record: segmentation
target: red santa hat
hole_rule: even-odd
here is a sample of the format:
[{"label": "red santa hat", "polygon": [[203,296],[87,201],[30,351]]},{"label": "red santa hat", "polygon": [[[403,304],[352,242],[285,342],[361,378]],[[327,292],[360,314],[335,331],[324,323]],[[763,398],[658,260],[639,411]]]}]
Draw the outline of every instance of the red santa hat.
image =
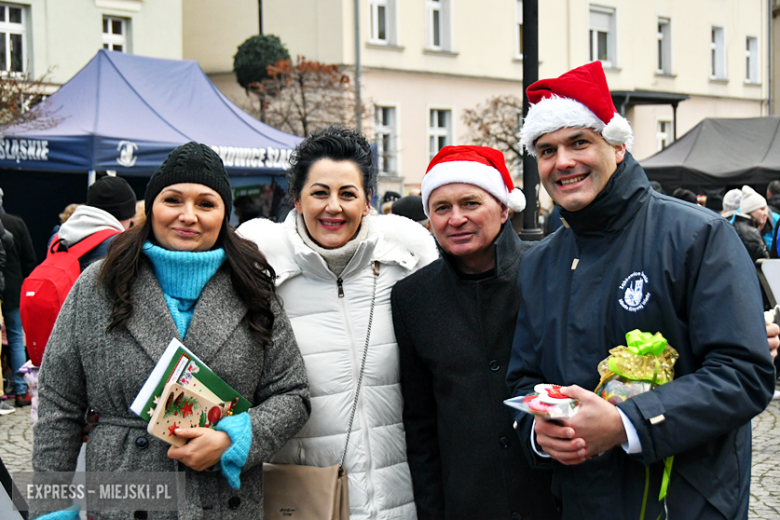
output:
[{"label": "red santa hat", "polygon": [[430,217],[428,205],[429,196],[437,188],[447,184],[456,183],[472,184],[485,190],[493,196],[500,202],[516,212],[520,212],[525,208],[526,202],[525,197],[521,191],[515,187],[506,165],[503,153],[492,148],[477,146],[444,146],[431,161],[422,182],[421,187],[423,208],[426,215]]},{"label": "red santa hat", "polygon": [[613,145],[625,145],[630,152],[633,142],[633,136],[631,128],[627,120],[618,114],[613,103],[601,62],[596,61],[576,68],[556,78],[539,80],[528,87],[526,93],[531,106],[523,123],[520,139],[529,154],[536,156],[535,143],[538,138],[545,134],[564,128],[591,128],[601,134],[607,142]]}]

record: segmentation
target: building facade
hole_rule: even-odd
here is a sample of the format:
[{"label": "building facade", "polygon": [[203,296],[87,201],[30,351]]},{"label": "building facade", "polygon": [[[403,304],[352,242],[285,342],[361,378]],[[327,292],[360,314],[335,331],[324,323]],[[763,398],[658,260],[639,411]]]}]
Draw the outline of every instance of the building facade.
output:
[{"label": "building facade", "polygon": [[45,73],[47,82],[54,88],[66,82],[94,57],[98,50],[105,49],[154,57],[176,59],[182,59],[182,25],[181,0],[152,1],[148,0],[15,0],[0,2],[0,71],[13,72],[29,72],[31,77],[40,79]]},{"label": "building facade", "polygon": [[780,114],[780,107],[778,107],[778,100],[780,100],[780,0],[769,0],[771,12],[771,24],[772,42],[770,56],[770,61],[771,97],[770,99],[772,116]]},{"label": "building facade", "polygon": [[[756,117],[768,114],[770,17],[769,0],[652,0],[644,3],[633,0],[539,0],[539,77],[553,77],[592,60],[602,61],[618,109],[627,116],[635,131],[634,155],[641,160],[655,153],[681,135],[706,117]],[[381,193],[390,189],[403,192],[418,188],[430,158],[445,144],[469,144],[472,134],[463,121],[464,112],[500,94],[522,95],[522,0],[359,0],[359,45],[362,68],[362,98],[373,106],[363,125],[378,145]],[[184,57],[198,60],[220,89],[234,99],[246,96],[230,73],[237,45],[259,31],[279,36],[293,56],[299,55],[353,71],[356,61],[355,0],[222,0],[218,1],[190,0],[184,3]]]},{"label": "building facade", "polygon": [[215,85],[226,95],[240,104],[246,101],[246,94],[237,82],[233,70],[233,59],[239,46],[248,38],[261,33],[259,0],[187,0],[182,4],[183,58],[196,60]]},{"label": "building facade", "polygon": [[[629,0],[598,4],[578,2],[579,11],[571,11],[572,20],[587,18],[587,29],[579,23],[571,38],[577,41],[587,40],[589,44],[578,48],[571,44],[568,53],[577,64],[596,58],[604,62],[608,81],[616,101],[627,101],[625,110],[636,136],[633,154],[640,160],[654,154],[673,140],[675,123],[679,137],[705,118],[748,118],[768,115],[769,81],[769,12],[766,0],[702,0],[683,2],[664,0],[633,2]],[[678,100],[676,113],[669,102]],[[566,2],[559,0],[561,9]],[[626,95],[617,96],[616,91]]]}]

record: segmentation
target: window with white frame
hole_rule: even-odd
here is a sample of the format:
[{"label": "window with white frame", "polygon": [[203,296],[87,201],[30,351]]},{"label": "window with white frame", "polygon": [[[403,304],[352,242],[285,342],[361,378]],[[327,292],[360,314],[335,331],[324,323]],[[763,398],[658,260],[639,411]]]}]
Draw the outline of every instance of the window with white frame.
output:
[{"label": "window with white frame", "polygon": [[22,6],[6,5],[0,4],[0,71],[15,72],[25,72],[27,63],[26,43],[26,22],[25,17],[27,12]]},{"label": "window with white frame", "polygon": [[657,151],[660,151],[666,148],[672,142],[673,138],[672,126],[672,122],[667,120],[658,120],[657,125]]},{"label": "window with white frame", "polygon": [[516,5],[515,14],[515,24],[516,54],[516,58],[522,58],[523,54],[523,0],[516,0],[515,5]]},{"label": "window with white frame", "polygon": [[397,175],[397,170],[396,155],[397,151],[396,140],[396,111],[395,107],[375,106],[374,132],[377,148],[379,174],[393,176]]},{"label": "window with white frame", "polygon": [[589,17],[589,39],[590,61],[601,61],[605,67],[616,67],[616,16],[615,9],[595,6],[590,6]]},{"label": "window with white frame", "polygon": [[107,16],[103,16],[103,48],[109,50],[123,52],[127,52],[127,30],[128,20],[122,18]]},{"label": "window with white frame", "polygon": [[712,79],[726,79],[726,65],[725,46],[724,29],[721,27],[712,26],[711,31],[711,70],[710,75]]},{"label": "window with white frame", "polygon": [[759,83],[758,39],[756,37],[746,37],[746,81],[750,83]]},{"label": "window with white frame", "polygon": [[452,126],[452,114],[451,110],[443,109],[431,109],[429,116],[429,162],[443,147],[451,144]]},{"label": "window with white frame", "polygon": [[657,48],[657,72],[661,74],[671,74],[671,23],[669,18],[658,17],[657,26],[657,39],[658,43]]},{"label": "window with white frame", "polygon": [[428,29],[427,30],[427,45],[429,49],[436,50],[450,50],[451,48],[449,25],[450,0],[426,0]]},{"label": "window with white frame", "polygon": [[395,30],[395,0],[369,0],[370,32],[369,42],[377,44],[396,45]]}]

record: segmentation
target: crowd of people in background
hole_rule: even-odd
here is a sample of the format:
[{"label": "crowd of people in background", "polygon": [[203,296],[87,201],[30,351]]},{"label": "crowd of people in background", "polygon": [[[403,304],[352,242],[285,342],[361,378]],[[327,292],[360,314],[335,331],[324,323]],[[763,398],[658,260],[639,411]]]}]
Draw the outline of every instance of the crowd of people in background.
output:
[{"label": "crowd of people in background", "polygon": [[[234,197],[223,163],[210,147],[192,142],[176,148],[151,178],[142,201],[121,177],[103,176],[89,188],[86,203],[66,206],[48,248],[72,247],[99,233],[107,237],[79,259],[82,273],[61,310],[40,365],[38,395],[32,396],[17,373],[26,360],[17,300],[22,282],[37,264],[23,221],[0,210],[0,287],[8,346],[5,394],[18,407],[35,402],[33,464],[36,471],[73,471],[82,450],[88,471],[183,471],[189,480],[177,513],[161,513],[153,518],[227,517],[240,508],[242,518],[263,518],[263,463],[326,467],[342,464],[348,478],[350,519],[357,520],[417,520],[655,518],[746,518],[749,497],[750,421],[772,400],[780,326],[757,280],[756,261],[779,257],[780,181],[769,183],[765,197],[749,186],[704,196],[680,187],[667,197],[630,154],[634,136],[628,122],[615,111],[599,61],[532,85],[526,92],[532,104],[519,138],[537,160],[541,183],[556,205],[539,215],[548,238],[539,243],[524,242],[517,234],[526,199],[514,183],[501,151],[479,146],[446,146],[431,160],[419,190],[383,193],[376,208],[370,204],[378,183],[369,142],[358,132],[335,125],[311,134],[291,154],[286,193],[274,182],[257,197]],[[171,337],[180,340],[251,403],[250,411],[222,418],[215,429],[176,430],[189,444],[173,448],[147,434],[147,424],[127,409]],[[599,364],[632,332],[661,333],[678,357],[674,380],[615,404],[595,394]],[[508,409],[503,401],[532,394],[548,383],[558,384],[561,396],[579,400],[578,414],[556,421]],[[49,520],[79,511],[63,503],[63,512],[35,511]],[[126,370],[105,371],[105,358],[119,360]],[[0,403],[0,416],[15,411],[8,398]]]}]

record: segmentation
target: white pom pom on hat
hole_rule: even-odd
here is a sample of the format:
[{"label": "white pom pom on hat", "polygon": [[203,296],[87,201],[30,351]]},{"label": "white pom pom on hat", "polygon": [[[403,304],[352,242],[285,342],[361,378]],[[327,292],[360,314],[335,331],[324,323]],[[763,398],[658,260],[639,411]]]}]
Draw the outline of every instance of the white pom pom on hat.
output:
[{"label": "white pom pom on hat", "polygon": [[535,82],[525,91],[531,106],[523,123],[520,138],[522,144],[531,155],[536,156],[535,141],[543,135],[564,128],[591,128],[602,135],[610,145],[625,145],[630,152],[634,140],[631,126],[624,117],[618,114],[613,103],[601,62],[593,62],[571,70],[557,78],[545,79]]},{"label": "white pom pom on hat", "polygon": [[526,205],[526,200],[522,191],[516,188],[506,166],[503,153],[492,148],[468,145],[470,146],[446,146],[431,160],[421,185],[423,208],[426,215],[430,216],[428,209],[428,201],[431,194],[434,190],[444,185],[454,183],[461,183],[472,184],[485,190],[510,209],[516,212],[522,212]]},{"label": "white pom pom on hat", "polygon": [[526,205],[526,199],[524,194],[519,188],[515,188],[509,192],[509,198],[507,204],[508,207],[517,213],[521,212],[525,209]]}]

